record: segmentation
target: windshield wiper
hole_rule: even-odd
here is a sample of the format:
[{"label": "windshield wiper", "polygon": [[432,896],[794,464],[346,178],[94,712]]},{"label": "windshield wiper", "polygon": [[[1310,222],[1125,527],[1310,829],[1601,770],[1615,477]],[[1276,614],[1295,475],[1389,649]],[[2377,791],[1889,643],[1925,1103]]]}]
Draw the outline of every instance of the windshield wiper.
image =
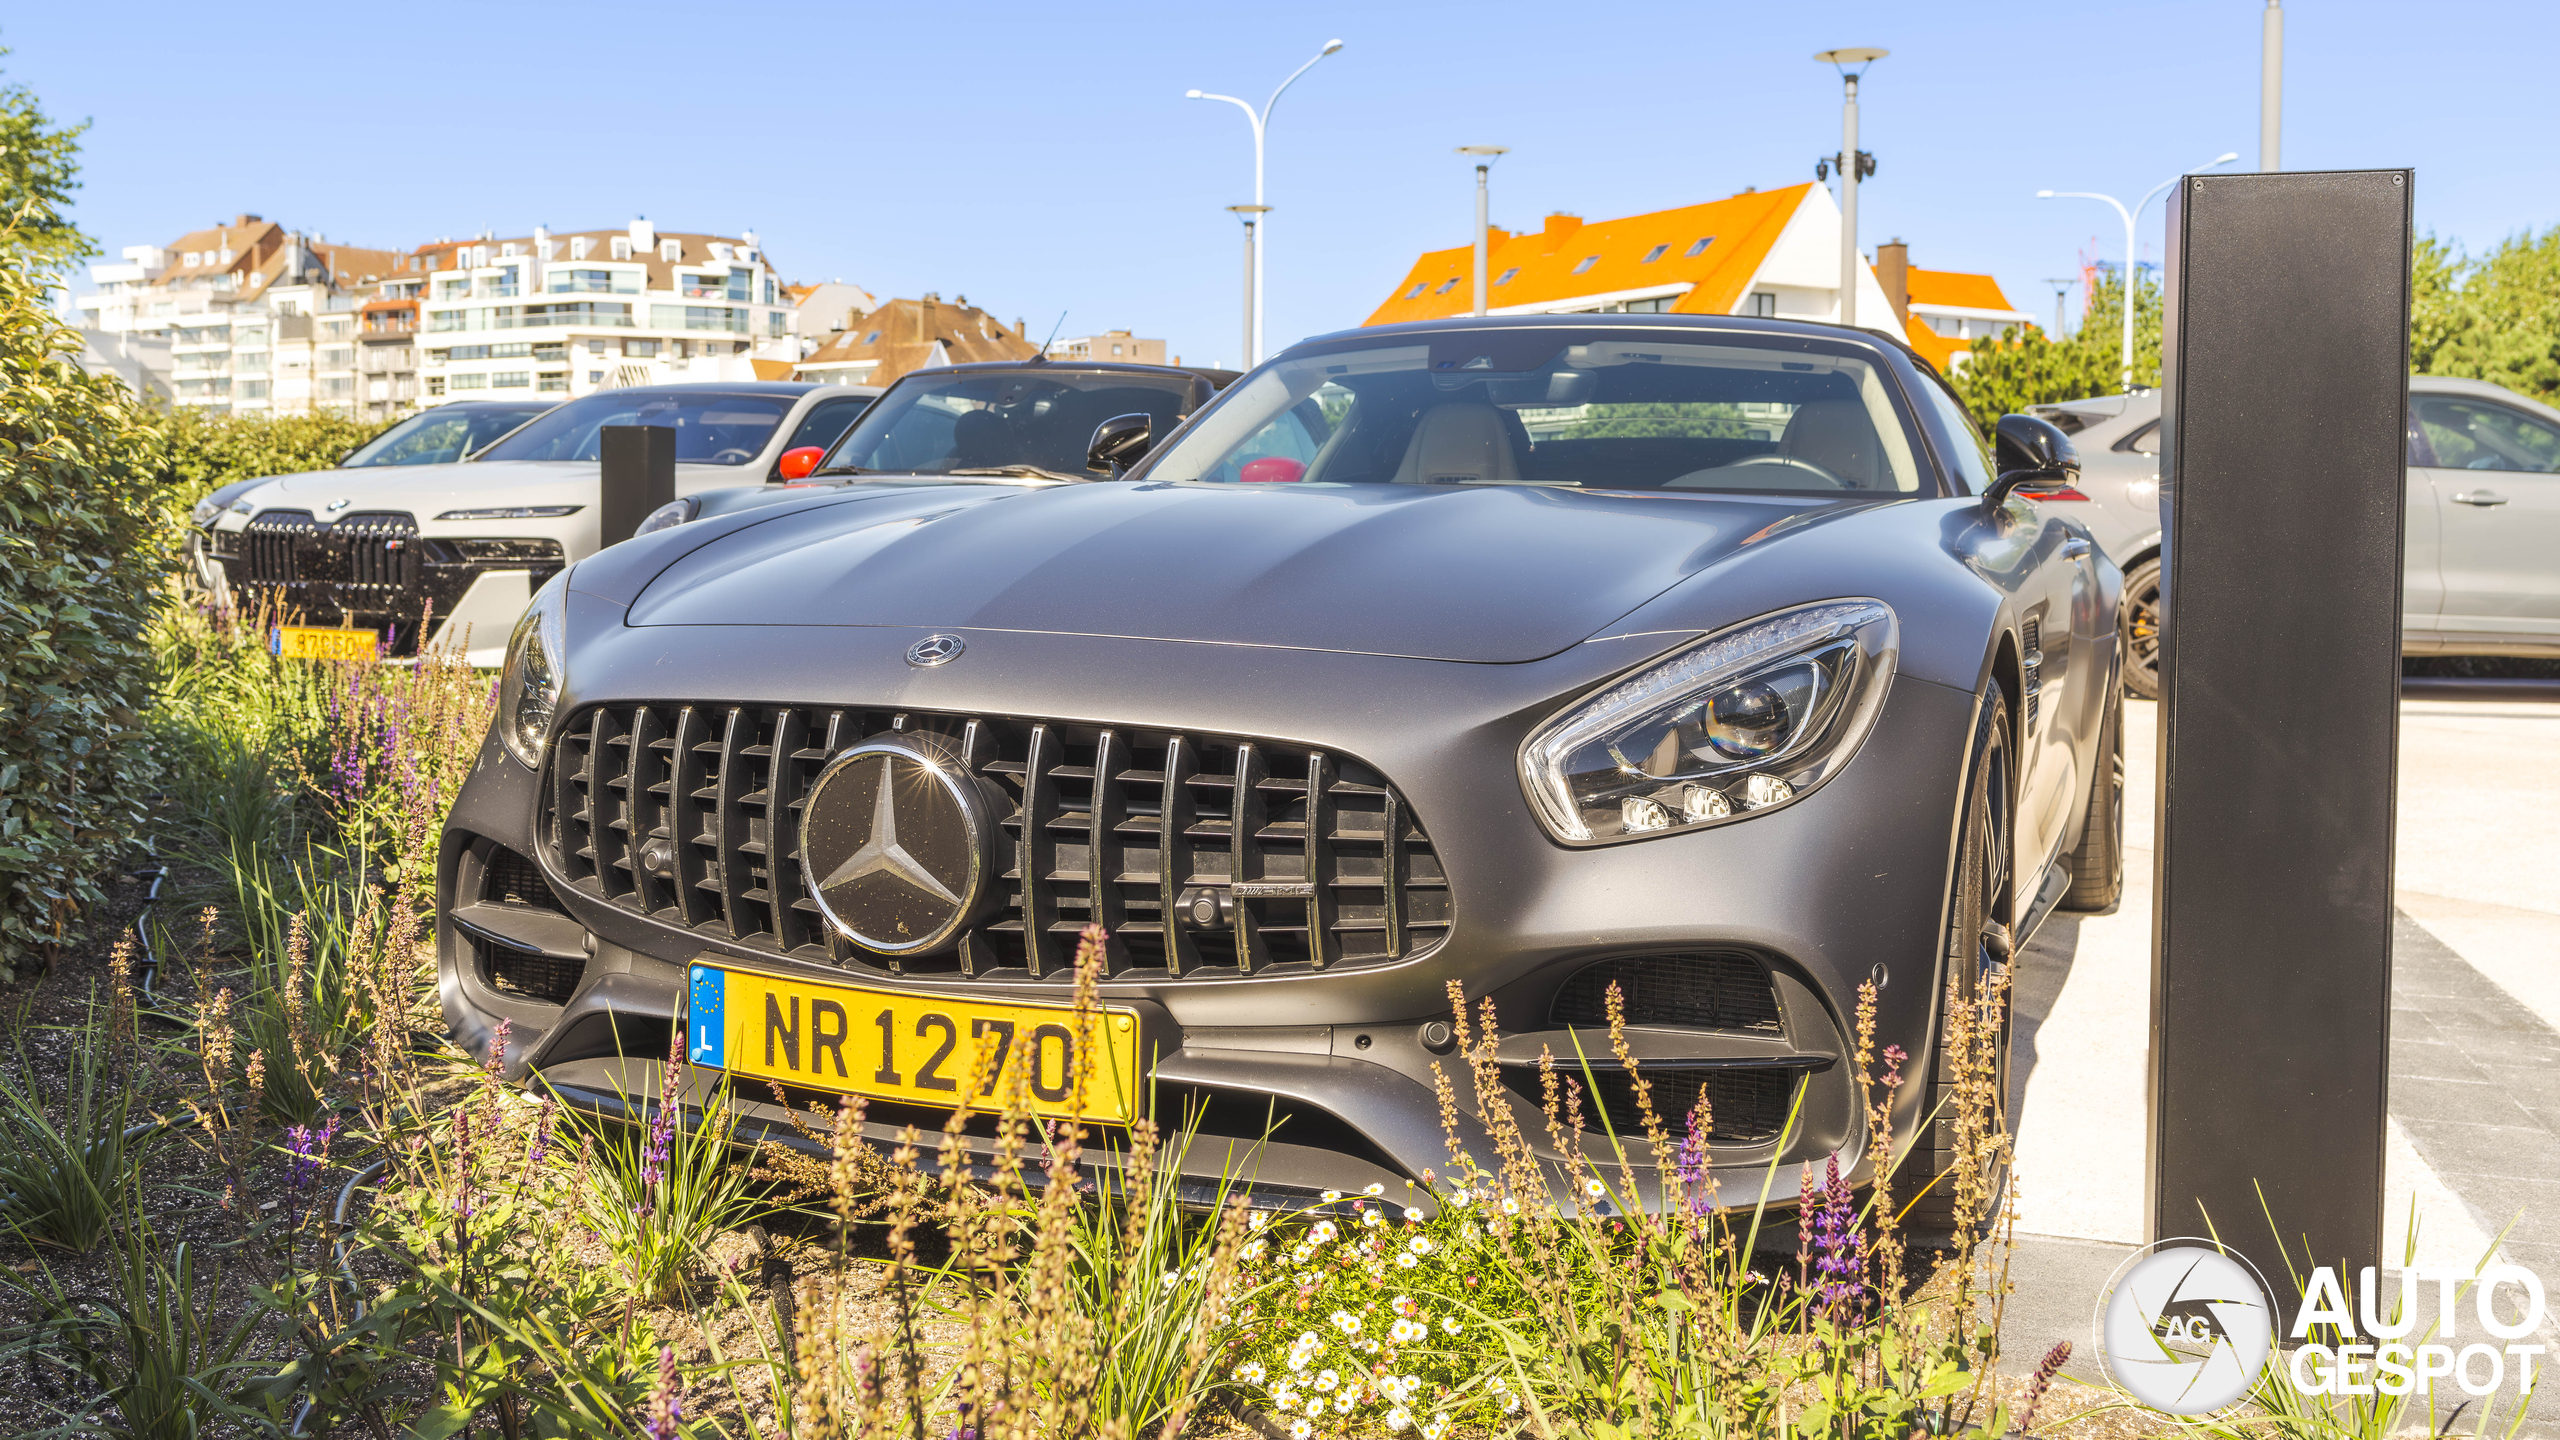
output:
[{"label": "windshield wiper", "polygon": [[1013,464],[1004,466],[959,468],[940,473],[958,476],[974,476],[1044,478],[1066,481],[1083,481],[1092,477],[1066,474],[1030,464]]}]

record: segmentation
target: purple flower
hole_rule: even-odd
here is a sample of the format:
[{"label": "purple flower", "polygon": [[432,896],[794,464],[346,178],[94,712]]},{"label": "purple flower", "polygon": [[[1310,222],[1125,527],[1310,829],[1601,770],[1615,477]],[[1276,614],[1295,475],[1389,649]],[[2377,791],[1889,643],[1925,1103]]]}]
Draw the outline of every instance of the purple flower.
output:
[{"label": "purple flower", "polygon": [[1706,1181],[1706,1144],[1694,1110],[1690,1116],[1685,1136],[1678,1154],[1677,1173],[1687,1209],[1693,1218],[1703,1218],[1711,1208],[1712,1200]]},{"label": "purple flower", "polygon": [[547,1099],[541,1102],[536,1127],[528,1152],[528,1167],[539,1167],[553,1142],[553,1129],[557,1108],[555,1104]]},{"label": "purple flower", "polygon": [[332,1115],[318,1131],[300,1124],[290,1127],[287,1133],[289,1153],[287,1180],[290,1192],[298,1197],[311,1188],[327,1165],[331,1147],[340,1129],[340,1117]]},{"label": "purple flower", "polygon": [[1826,1162],[1825,1183],[1813,1215],[1814,1271],[1823,1278],[1819,1290],[1824,1315],[1838,1322],[1853,1317],[1865,1299],[1866,1241],[1855,1215],[1852,1191],[1841,1175],[1836,1152]]},{"label": "purple flower", "polygon": [[457,1186],[453,1204],[454,1213],[459,1217],[467,1218],[473,1213],[471,1180],[474,1161],[471,1144],[471,1114],[468,1109],[454,1110],[454,1143]]},{"label": "purple flower", "polygon": [[682,1387],[672,1346],[662,1346],[657,1380],[650,1397],[642,1432],[651,1440],[676,1440],[682,1416]]}]

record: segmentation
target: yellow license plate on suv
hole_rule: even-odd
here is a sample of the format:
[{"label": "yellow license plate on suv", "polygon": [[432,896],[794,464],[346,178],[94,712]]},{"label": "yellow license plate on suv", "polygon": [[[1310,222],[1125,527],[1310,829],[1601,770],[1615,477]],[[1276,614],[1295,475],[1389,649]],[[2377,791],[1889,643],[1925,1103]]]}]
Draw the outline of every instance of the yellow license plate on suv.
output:
[{"label": "yellow license plate on suv", "polygon": [[375,658],[379,649],[379,634],[371,630],[291,626],[273,627],[270,638],[271,653],[281,658],[329,660],[369,660]]},{"label": "yellow license plate on suv", "polygon": [[947,1109],[956,1108],[975,1077],[974,1107],[993,1110],[1002,1104],[1001,1076],[1009,1067],[1027,1067],[1027,1089],[1035,1114],[1069,1117],[1080,1028],[1096,1047],[1082,1119],[1124,1124],[1137,1115],[1138,1027],[1132,1013],[1107,1009],[1091,1014],[1081,1028],[1071,1006],[1009,1003],[805,981],[699,962],[689,973],[688,1055],[692,1062],[743,1077]]}]

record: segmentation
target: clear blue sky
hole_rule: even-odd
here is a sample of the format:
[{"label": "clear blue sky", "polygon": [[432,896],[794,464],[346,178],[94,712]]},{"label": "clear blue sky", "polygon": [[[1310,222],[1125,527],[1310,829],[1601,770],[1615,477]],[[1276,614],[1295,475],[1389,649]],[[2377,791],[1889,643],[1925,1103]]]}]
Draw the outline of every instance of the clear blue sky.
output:
[{"label": "clear blue sky", "polygon": [[[1996,273],[2015,304],[2049,314],[2048,277],[2122,252],[2121,225],[2102,205],[2033,199],[2039,187],[2137,195],[2178,170],[2232,149],[2256,165],[2260,0],[2172,0],[2140,6],[1998,3],[1257,6],[1149,4],[416,4],[260,14],[146,1],[137,5],[16,7],[0,27],[7,79],[32,85],[57,118],[93,119],[76,219],[108,248],[169,239],[244,210],[353,243],[406,247],[437,236],[623,224],[636,212],[667,228],[728,233],[752,226],[788,276],[855,280],[885,297],[938,289],[1045,330],[1063,308],[1069,334],[1123,326],[1166,338],[1192,362],[1238,359],[1238,233],[1224,206],[1251,199],[1248,130],[1235,107],[1183,99],[1189,87],[1259,98],[1331,36],[1347,41],[1280,102],[1269,148],[1269,332],[1274,342],[1359,322],[1421,249],[1463,243],[1473,200],[1460,143],[1511,145],[1495,174],[1495,222],[1527,227],[1553,209],[1602,218],[1798,182],[1838,143],[1839,83],[1809,55],[1835,45],[1889,47],[1865,85],[1863,138],[1881,170],[1863,191],[1863,239],[1907,238],[1915,264]],[[2546,4],[2453,0],[2425,6],[2301,0],[2289,4],[2284,159],[2290,169],[2416,166],[2419,224],[2478,252],[2516,230],[2560,224],[2560,177],[2539,70],[2560,27]],[[2158,207],[2145,224],[2144,259],[2158,256]]]}]

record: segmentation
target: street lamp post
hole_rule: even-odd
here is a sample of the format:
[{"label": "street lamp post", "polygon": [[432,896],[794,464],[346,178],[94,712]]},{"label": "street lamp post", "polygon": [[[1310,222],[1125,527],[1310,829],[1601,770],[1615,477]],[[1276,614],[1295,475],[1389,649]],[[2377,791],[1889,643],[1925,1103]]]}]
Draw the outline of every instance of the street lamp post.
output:
[{"label": "street lamp post", "polygon": [[1486,315],[1489,302],[1488,270],[1489,266],[1489,212],[1488,179],[1490,166],[1509,148],[1501,146],[1458,146],[1456,153],[1477,157],[1473,255],[1473,316]]},{"label": "street lamp post", "polygon": [[1264,161],[1265,137],[1271,110],[1288,87],[1323,59],[1340,51],[1344,42],[1337,38],[1327,41],[1320,52],[1283,80],[1259,110],[1241,98],[1195,90],[1186,91],[1186,98],[1224,101],[1236,105],[1244,111],[1251,127],[1254,149],[1254,199],[1262,235],[1253,248],[1253,259],[1247,304],[1249,316],[1245,369],[1259,362],[1263,349],[1263,280],[1262,251],[1267,242],[1267,207],[1264,203]]},{"label": "street lamp post", "polygon": [[2269,0],[2262,21],[2262,88],[2261,103],[2260,172],[2273,172],[2280,169],[2279,153],[2283,56],[2283,14],[2279,0]]},{"label": "street lamp post", "polygon": [[[1254,285],[1258,262],[1258,227],[1261,217],[1270,207],[1259,205],[1236,205],[1227,207],[1242,222],[1244,235],[1243,284],[1243,344],[1245,353],[1250,354],[1254,343],[1255,298]],[[1250,368],[1252,363],[1249,359],[1243,368]]]},{"label": "street lamp post", "polygon": [[1857,238],[1857,199],[1861,165],[1858,147],[1858,88],[1863,69],[1874,61],[1886,57],[1889,52],[1881,48],[1866,47],[1826,50],[1813,57],[1819,62],[1833,65],[1844,79],[1843,138],[1840,161],[1842,246],[1839,324],[1855,326],[1856,281],[1860,260]]},{"label": "street lamp post", "polygon": [[2079,198],[2101,201],[2114,208],[2123,222],[2126,233],[2121,361],[2121,376],[2125,394],[2133,392],[2133,363],[2136,296],[2136,227],[2139,213],[2186,175],[2213,169],[2240,159],[2237,152],[2227,152],[2212,161],[2173,177],[2150,190],[2130,210],[2112,196],[2093,192],[2062,192],[2047,190],[2037,192],[2037,198]]}]

